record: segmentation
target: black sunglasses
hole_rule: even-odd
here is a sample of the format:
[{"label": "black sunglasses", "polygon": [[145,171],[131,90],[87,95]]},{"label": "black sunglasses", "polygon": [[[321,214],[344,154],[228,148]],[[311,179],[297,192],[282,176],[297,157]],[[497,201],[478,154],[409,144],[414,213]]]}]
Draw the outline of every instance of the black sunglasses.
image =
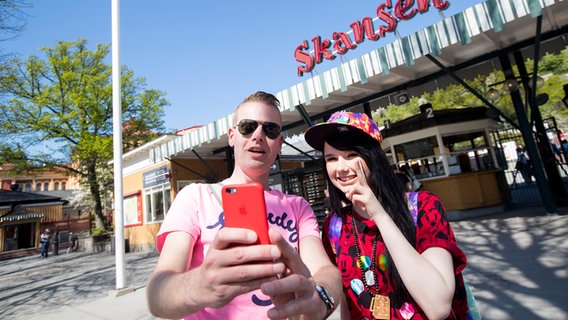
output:
[{"label": "black sunglasses", "polygon": [[280,135],[281,129],[279,125],[273,122],[266,122],[258,121],[250,119],[242,119],[237,126],[238,130],[242,135],[246,136],[252,134],[257,128],[260,123],[262,125],[262,129],[266,136],[271,139],[276,139]]}]

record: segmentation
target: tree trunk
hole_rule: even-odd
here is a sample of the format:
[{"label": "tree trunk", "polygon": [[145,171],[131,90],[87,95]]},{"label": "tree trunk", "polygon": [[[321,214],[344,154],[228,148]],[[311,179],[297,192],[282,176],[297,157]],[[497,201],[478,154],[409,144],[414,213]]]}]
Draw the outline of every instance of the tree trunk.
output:
[{"label": "tree trunk", "polygon": [[94,165],[89,167],[88,174],[90,178],[88,179],[89,183],[90,192],[95,205],[94,211],[95,217],[95,224],[97,228],[103,228],[107,229],[108,225],[104,215],[102,207],[101,194],[98,183],[96,169]]}]

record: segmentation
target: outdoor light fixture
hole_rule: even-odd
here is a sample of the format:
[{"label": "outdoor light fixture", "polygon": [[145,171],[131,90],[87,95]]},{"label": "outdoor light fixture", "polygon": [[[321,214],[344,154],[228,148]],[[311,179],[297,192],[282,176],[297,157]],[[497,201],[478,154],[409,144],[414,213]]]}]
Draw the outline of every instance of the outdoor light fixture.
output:
[{"label": "outdoor light fixture", "polygon": [[541,94],[540,93],[537,97],[536,95],[535,101],[538,107],[539,106],[544,105],[549,99],[549,95],[545,93]]},{"label": "outdoor light fixture", "polygon": [[398,105],[402,105],[408,102],[409,101],[409,97],[407,92],[403,92],[399,93],[394,96],[395,104]]},{"label": "outdoor light fixture", "polygon": [[495,101],[500,98],[501,94],[500,95],[499,91],[494,88],[490,88],[487,92],[486,94],[486,98],[491,101]]},{"label": "outdoor light fixture", "polygon": [[508,79],[510,80],[507,80],[503,83],[505,87],[509,92],[513,92],[519,89],[519,87],[517,81],[513,79]]},{"label": "outdoor light fixture", "polygon": [[[542,77],[538,76],[536,78],[536,88],[541,88],[544,84],[544,79]],[[533,82],[531,77],[531,80],[528,84],[530,88],[534,87],[532,85]]]},{"label": "outdoor light fixture", "polygon": [[[491,87],[487,92],[485,96],[488,100],[493,101],[497,100],[501,97],[501,93],[496,89],[492,87],[502,84],[505,89],[509,92],[513,92],[519,90],[519,82],[515,79],[507,79],[507,80],[490,85]],[[541,88],[544,83],[544,79],[538,75],[536,78],[536,88]],[[531,77],[528,84],[531,89],[533,81]],[[568,104],[568,100],[564,103]]]}]

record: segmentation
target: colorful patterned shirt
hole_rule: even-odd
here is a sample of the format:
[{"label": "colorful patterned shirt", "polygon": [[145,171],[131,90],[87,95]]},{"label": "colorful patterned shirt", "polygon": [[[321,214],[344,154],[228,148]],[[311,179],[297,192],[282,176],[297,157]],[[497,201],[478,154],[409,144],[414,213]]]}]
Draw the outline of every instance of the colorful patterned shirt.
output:
[{"label": "colorful patterned shirt", "polygon": [[[386,268],[385,245],[376,225],[373,220],[361,218],[356,212],[352,216],[350,206],[346,211],[343,220],[336,214],[329,215],[324,222],[323,237],[324,246],[331,260],[336,263],[341,274],[343,287],[346,297],[351,319],[373,319],[369,309],[372,297],[370,291],[374,294],[376,289],[374,285],[366,289],[363,280],[363,273],[357,264],[357,250],[355,246],[355,238],[352,233],[352,217],[354,217],[358,238],[360,255],[372,256],[374,239],[377,235],[375,263],[375,278],[379,287],[379,294],[389,296],[391,302],[390,319],[405,319],[401,314],[401,307],[395,308],[393,283],[389,279]],[[416,248],[419,254],[431,247],[440,247],[449,251],[453,258],[454,270],[456,277],[456,289],[452,306],[452,314],[448,319],[463,319],[467,314],[467,298],[461,272],[466,267],[466,256],[458,246],[452,229],[447,218],[442,204],[439,198],[433,194],[426,192],[418,192],[416,232]],[[413,306],[414,312],[412,320],[427,319],[426,315],[414,301],[404,301]]]}]

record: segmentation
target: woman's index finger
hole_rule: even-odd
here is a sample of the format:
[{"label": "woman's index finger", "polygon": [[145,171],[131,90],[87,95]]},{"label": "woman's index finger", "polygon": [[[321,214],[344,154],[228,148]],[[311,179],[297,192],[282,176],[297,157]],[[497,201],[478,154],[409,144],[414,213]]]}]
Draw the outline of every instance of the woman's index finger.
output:
[{"label": "woman's index finger", "polygon": [[362,164],[362,160],[360,160],[358,161],[359,171],[357,175],[359,180],[359,181],[363,186],[367,186],[367,182],[366,175],[363,168]]}]

